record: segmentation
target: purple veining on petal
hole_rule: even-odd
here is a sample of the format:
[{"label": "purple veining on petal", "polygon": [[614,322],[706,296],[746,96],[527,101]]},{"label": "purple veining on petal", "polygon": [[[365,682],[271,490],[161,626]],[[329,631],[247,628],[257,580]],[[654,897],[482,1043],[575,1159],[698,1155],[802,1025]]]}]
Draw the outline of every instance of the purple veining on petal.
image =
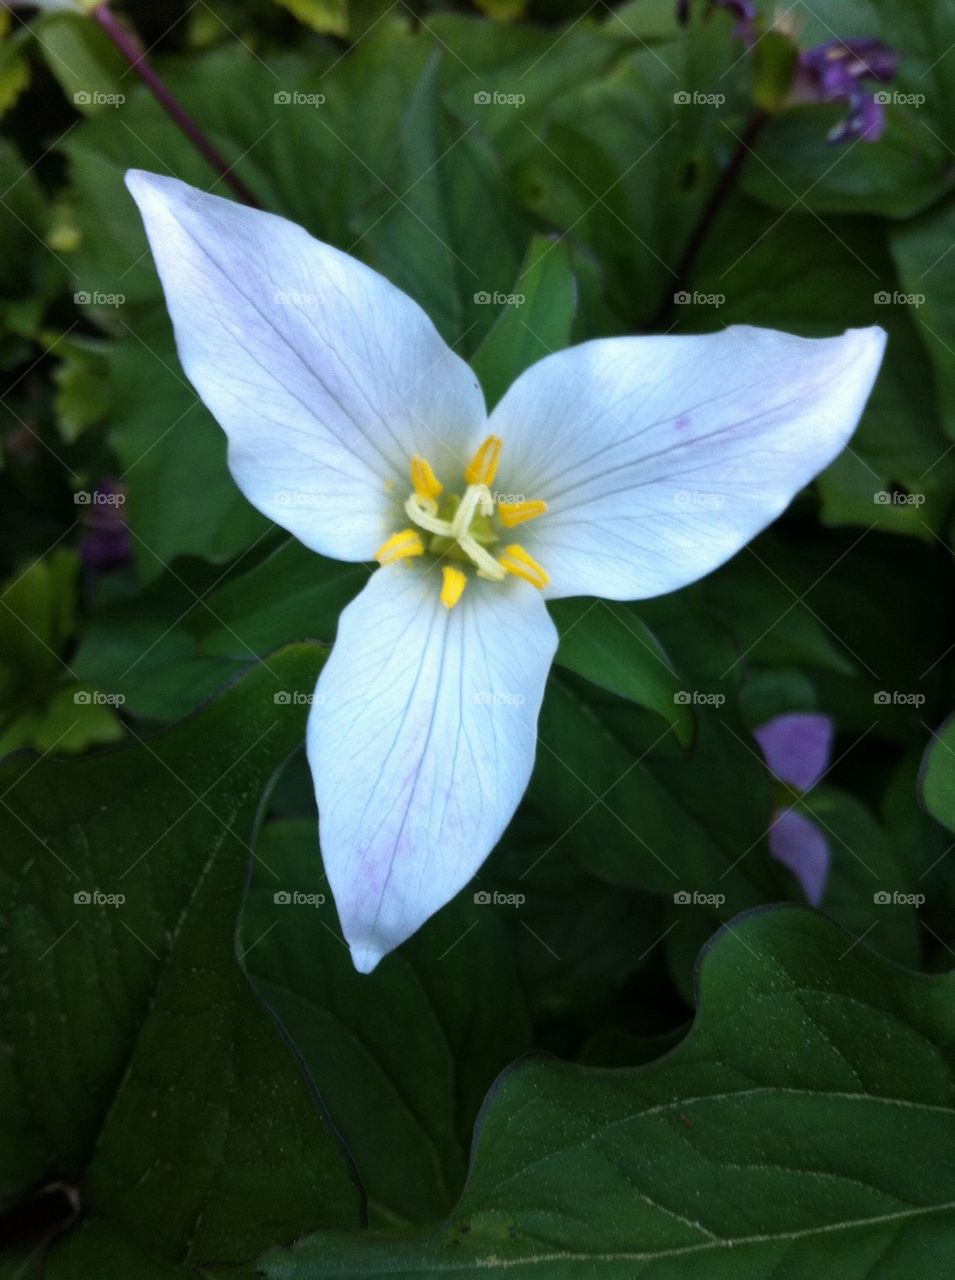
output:
[{"label": "purple veining on petal", "polygon": [[830,761],[833,738],[833,722],[828,716],[814,713],[787,713],[774,718],[754,731],[769,768],[778,779],[801,792],[806,792],[816,785],[827,769]]},{"label": "purple veining on petal", "polygon": [[826,836],[813,821],[794,808],[779,810],[769,833],[769,845],[772,856],[789,869],[799,882],[810,905],[818,908],[823,898],[830,868],[831,856]]}]

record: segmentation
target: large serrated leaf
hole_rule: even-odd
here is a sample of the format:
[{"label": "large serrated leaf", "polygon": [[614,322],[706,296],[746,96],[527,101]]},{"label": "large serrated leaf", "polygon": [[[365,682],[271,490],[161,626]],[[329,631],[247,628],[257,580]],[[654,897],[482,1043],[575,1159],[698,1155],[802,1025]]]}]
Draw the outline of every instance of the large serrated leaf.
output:
[{"label": "large serrated leaf", "polygon": [[757,913],[732,923],[705,952],[699,977],[699,1013],[687,1039],[662,1058],[634,1069],[602,1070],[537,1059],[507,1072],[489,1097],[479,1129],[469,1184],[454,1214],[434,1235],[399,1241],[323,1234],[266,1256],[259,1265],[270,1280],[504,1275],[552,1280],[731,1280],[805,1280],[835,1271],[848,1280],[939,1280],[949,1274],[955,1218],[955,1111],[952,1107],[955,1024],[952,976],[929,978],[887,966],[822,917],[797,908]]}]

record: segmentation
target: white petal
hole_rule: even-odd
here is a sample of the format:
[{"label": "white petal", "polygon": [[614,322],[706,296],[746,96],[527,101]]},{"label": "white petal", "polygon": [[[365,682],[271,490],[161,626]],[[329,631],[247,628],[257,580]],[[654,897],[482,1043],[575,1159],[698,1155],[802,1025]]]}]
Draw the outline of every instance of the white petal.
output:
[{"label": "white petal", "polygon": [[342,559],[369,559],[401,520],[400,503],[408,494],[408,463],[416,451],[429,459],[440,477],[444,468],[458,475],[485,418],[483,397],[471,369],[447,347],[421,308],[377,273],[286,220],[205,193],[173,179],[130,170],[126,182],[141,211],[174,324],[180,359],[191,382],[229,437],[229,464],[236,482],[251,503],[314,550]]},{"label": "white petal", "polygon": [[879,369],[886,336],[880,328],[853,330],[833,339],[805,339],[770,330],[738,326],[713,335],[622,338],[593,341],[547,357],[524,372],[493,412],[489,428],[505,440],[497,490],[548,501],[548,514],[520,528],[521,542],[551,575],[550,596],[590,594],[616,599],[637,599],[675,590],[717,568],[783,512],[797,492],[840,453],[851,437]]},{"label": "white petal", "polygon": [[439,602],[440,575],[406,563],[377,570],[366,587],[341,615],[335,647],[320,677],[308,727],[308,753],[318,800],[321,847],[329,881],[356,967],[364,973],[414,932],[472,878],[502,834],[527,786],[535,756],[537,718],[558,635],[538,592],[523,582],[491,583],[471,578],[459,604],[449,611]]}]

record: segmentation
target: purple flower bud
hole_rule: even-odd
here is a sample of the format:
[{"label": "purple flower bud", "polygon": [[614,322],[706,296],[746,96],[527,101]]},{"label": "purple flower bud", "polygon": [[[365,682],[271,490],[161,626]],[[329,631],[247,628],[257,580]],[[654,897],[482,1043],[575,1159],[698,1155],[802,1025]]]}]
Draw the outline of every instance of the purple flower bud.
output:
[{"label": "purple flower bud", "polygon": [[812,820],[793,808],[778,810],[769,833],[770,852],[775,859],[787,867],[799,882],[810,905],[818,907],[822,901],[830,869],[831,853],[826,836]]},{"label": "purple flower bud", "polygon": [[[781,781],[801,792],[807,792],[817,784],[829,766],[834,730],[833,722],[828,716],[808,713],[791,713],[775,717],[754,732],[770,770]],[[829,872],[831,854],[826,836],[811,819],[792,806],[776,809],[769,835],[770,854],[791,871],[800,883],[809,903],[817,907],[822,899]]]},{"label": "purple flower bud", "polygon": [[872,37],[826,42],[800,53],[794,101],[847,101],[850,113],[828,135],[829,142],[838,142],[853,138],[875,142],[884,131],[885,115],[883,106],[862,83],[867,80],[887,83],[895,74],[899,61],[899,54]]},{"label": "purple flower bud", "polygon": [[133,553],[131,537],[121,512],[125,499],[125,488],[110,477],[104,477],[92,493],[86,515],[88,531],[79,548],[81,563],[92,572],[101,572],[128,566],[132,563]]},{"label": "purple flower bud", "polygon": [[816,785],[828,768],[833,738],[833,721],[826,715],[809,713],[791,713],[775,717],[754,732],[770,771],[781,781],[801,792],[807,791]]},{"label": "purple flower bud", "polygon": [[803,52],[801,58],[803,65],[809,70],[834,77],[843,86],[864,79],[872,79],[882,82],[889,82],[898,70],[899,54],[873,37],[825,42]]}]

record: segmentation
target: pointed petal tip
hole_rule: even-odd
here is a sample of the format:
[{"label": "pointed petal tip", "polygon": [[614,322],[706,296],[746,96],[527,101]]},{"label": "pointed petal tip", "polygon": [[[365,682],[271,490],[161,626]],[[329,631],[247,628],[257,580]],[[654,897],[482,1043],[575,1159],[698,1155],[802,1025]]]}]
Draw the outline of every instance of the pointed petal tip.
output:
[{"label": "pointed petal tip", "polygon": [[[535,533],[552,578],[547,598],[588,595],[628,601],[662,595],[692,583],[723,564],[777,518],[850,442],[877,378],[887,340],[878,324],[813,338],[752,325],[730,325],[717,332],[595,339],[545,356],[522,373],[493,410],[488,429],[508,440],[509,460],[523,487],[550,505],[547,519]],[[621,433],[621,421],[633,426]]]},{"label": "pointed petal tip", "polygon": [[878,353],[880,357],[887,343],[888,335],[886,330],[880,325],[874,325],[866,327],[853,328],[846,331],[844,335],[854,337],[859,343],[872,349],[873,354]]},{"label": "pointed petal tip", "polygon": [[[432,575],[404,574],[394,567],[377,571],[341,615],[335,646],[322,672],[308,725],[307,750],[316,793],[323,865],[356,970],[369,973],[384,956],[396,951],[468,884],[498,841],[519,803],[532,772],[537,737],[536,726],[548,669],[557,644],[557,631],[537,591],[510,592],[475,578],[454,610],[445,608]],[[401,637],[397,648],[387,637]]]},{"label": "pointed petal tip", "polygon": [[867,386],[866,397],[870,393],[881,366],[888,338],[887,331],[878,325],[848,329],[831,341],[841,343],[841,349],[844,354],[846,371],[851,370],[854,377]]},{"label": "pointed petal tip", "polygon": [[386,952],[375,946],[365,944],[360,946],[356,944],[350,947],[352,959],[356,971],[362,974],[370,974],[385,956]]},{"label": "pointed petal tip", "polygon": [[127,170],[124,175],[124,182],[127,188],[137,201],[150,190],[155,190],[157,184],[163,180],[157,175],[145,170],[132,168]]},{"label": "pointed petal tip", "polygon": [[124,176],[124,183],[140,212],[149,232],[150,226],[149,218],[170,212],[176,186],[181,185],[174,179],[155,174],[146,170],[128,169]]},{"label": "pointed petal tip", "polygon": [[219,198],[191,187],[177,178],[139,169],[128,169],[124,175],[124,182],[128,190],[142,211],[151,204],[159,204],[167,209],[177,201],[190,196],[195,200],[207,197],[213,201]]}]

